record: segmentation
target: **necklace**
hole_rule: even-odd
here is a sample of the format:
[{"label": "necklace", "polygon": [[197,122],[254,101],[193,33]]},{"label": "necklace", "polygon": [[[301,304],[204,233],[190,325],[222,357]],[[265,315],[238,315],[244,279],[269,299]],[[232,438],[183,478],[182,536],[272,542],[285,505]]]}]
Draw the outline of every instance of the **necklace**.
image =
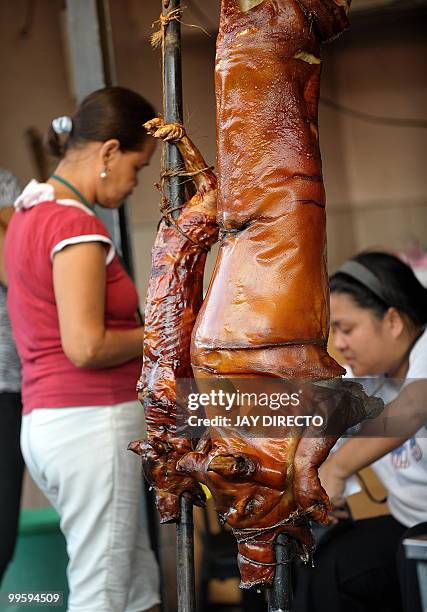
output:
[{"label": "necklace", "polygon": [[81,202],[91,210],[93,210],[94,206],[94,205],[90,203],[76,187],[75,187],[68,181],[62,177],[56,174],[53,174],[50,178],[55,180],[61,183],[70,189],[77,197]]}]

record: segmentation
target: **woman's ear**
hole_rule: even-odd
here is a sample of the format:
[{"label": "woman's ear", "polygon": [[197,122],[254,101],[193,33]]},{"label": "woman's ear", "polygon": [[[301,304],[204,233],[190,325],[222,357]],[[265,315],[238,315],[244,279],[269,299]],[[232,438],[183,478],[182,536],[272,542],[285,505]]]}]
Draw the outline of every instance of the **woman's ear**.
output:
[{"label": "woman's ear", "polygon": [[384,320],[389,329],[391,333],[392,337],[396,339],[401,336],[405,328],[405,322],[400,312],[394,307],[390,307],[387,311],[385,315]]},{"label": "woman's ear", "polygon": [[120,150],[120,142],[116,139],[111,139],[105,142],[104,142],[100,150],[101,159],[104,167],[108,167],[108,165],[114,158]]}]

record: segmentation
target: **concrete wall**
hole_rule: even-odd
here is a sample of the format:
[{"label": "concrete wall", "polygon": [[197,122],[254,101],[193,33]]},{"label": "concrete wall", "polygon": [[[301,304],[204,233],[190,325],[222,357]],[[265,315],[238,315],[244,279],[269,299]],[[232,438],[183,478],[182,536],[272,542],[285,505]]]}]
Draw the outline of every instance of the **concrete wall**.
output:
[{"label": "concrete wall", "polygon": [[[24,184],[37,172],[25,139],[25,130],[33,126],[44,133],[53,117],[73,112],[74,106],[68,83],[62,31],[61,2],[57,0],[45,0],[34,4],[34,12],[32,18],[28,19],[28,7],[30,3],[26,0],[0,0],[0,67],[1,81],[0,112],[0,165],[13,171]],[[26,36],[22,32],[25,25],[29,26]]]},{"label": "concrete wall", "polygon": [[[426,188],[427,175],[422,170],[427,139],[427,130],[367,123],[321,104],[320,109],[320,133],[328,207],[328,247],[330,268],[334,269],[347,257],[362,249],[373,247],[402,250],[410,242],[427,243]],[[322,89],[322,95],[356,110],[377,115],[396,117],[426,118],[427,87],[423,68],[427,58],[427,46],[423,34],[426,23],[410,20],[370,24],[355,18],[354,28],[340,39],[325,47]],[[183,64],[185,119],[189,131],[211,164],[215,158],[215,113],[213,83],[214,39],[193,28],[183,26]],[[151,24],[157,17],[157,7],[151,3],[143,15],[137,0],[125,0],[119,5],[112,3],[115,42],[119,78],[121,83],[147,91],[152,89],[151,99],[161,108],[159,54],[151,49],[147,42]],[[139,190],[133,200],[133,224],[139,286],[144,294],[149,272],[149,251],[158,218],[158,195],[151,187],[158,177],[158,159],[144,173]]]},{"label": "concrete wall", "polygon": [[[424,170],[427,129],[371,124],[321,105],[321,140],[325,171],[325,181],[328,198],[329,246],[329,263],[334,267],[357,250],[373,247],[402,249],[415,240],[427,245],[427,176]],[[426,23],[396,23],[381,27],[358,26],[327,49],[325,73],[332,69],[333,76],[324,83],[323,94],[346,106],[362,112],[391,117],[407,117],[427,120],[427,84],[424,67],[427,57],[425,31]]]}]

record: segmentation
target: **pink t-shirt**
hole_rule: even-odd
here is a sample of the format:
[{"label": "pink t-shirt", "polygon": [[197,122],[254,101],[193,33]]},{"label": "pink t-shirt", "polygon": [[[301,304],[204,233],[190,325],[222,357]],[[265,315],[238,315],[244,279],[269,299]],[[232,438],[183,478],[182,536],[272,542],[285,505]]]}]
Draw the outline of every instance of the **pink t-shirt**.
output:
[{"label": "pink t-shirt", "polygon": [[100,369],[78,368],[73,365],[62,350],[58,317],[53,287],[52,266],[54,254],[69,244],[92,241],[105,242],[109,247],[106,252],[106,294],[105,325],[107,329],[125,330],[137,327],[138,296],[134,285],[115,254],[109,234],[102,221],[80,203],[68,200],[38,202],[15,213],[8,228],[5,250],[9,280],[8,305],[13,333],[22,364],[22,387],[24,414],[38,408],[102,405],[111,405],[136,399],[135,387],[142,360],[136,359],[118,366]]}]

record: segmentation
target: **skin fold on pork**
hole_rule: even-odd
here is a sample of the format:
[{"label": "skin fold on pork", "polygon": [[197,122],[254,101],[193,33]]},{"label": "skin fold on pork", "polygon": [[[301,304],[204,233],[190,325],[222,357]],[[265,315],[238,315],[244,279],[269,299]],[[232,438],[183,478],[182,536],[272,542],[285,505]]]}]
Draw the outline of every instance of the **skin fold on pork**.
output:
[{"label": "skin fold on pork", "polygon": [[[194,374],[200,387],[209,388],[209,380],[225,380],[236,386],[236,378],[259,378],[268,388],[267,378],[300,379],[312,384],[312,393],[326,393],[326,404],[335,396],[343,369],[328,355],[329,301],[326,249],[325,198],[318,135],[318,105],[321,64],[321,44],[340,34],[348,25],[346,0],[222,0],[216,60],[218,211],[221,246],[209,290],[193,329],[191,357]],[[340,433],[367,417],[378,413],[378,401],[367,402],[359,386],[352,382],[329,415],[336,428],[316,431],[309,428],[298,436],[286,437],[286,432],[268,437],[254,437],[235,427],[211,427],[195,449],[178,461],[177,470],[209,486],[220,516],[232,527],[238,542],[242,587],[272,584],[275,564],[272,542],[282,530],[294,535],[306,553],[312,548],[308,519],[326,522],[330,504],[316,473]],[[206,407],[207,416],[215,414],[213,406]],[[317,386],[323,381],[330,385],[324,391]]]},{"label": "skin fold on pork", "polygon": [[183,159],[187,176],[193,181],[196,192],[183,206],[178,218],[174,219],[170,210],[163,208],[163,216],[152,251],[152,265],[146,302],[142,373],[138,384],[139,398],[144,407],[147,432],[146,440],[132,442],[128,448],[141,456],[144,473],[148,481],[155,489],[156,503],[162,523],[179,520],[179,497],[185,491],[190,494],[195,505],[204,505],[205,497],[200,485],[191,477],[176,471],[176,464],[179,458],[193,449],[192,437],[177,433],[176,380],[192,377],[190,358],[190,339],[195,320],[203,299],[203,276],[207,252],[217,240],[218,232],[216,221],[216,177],[207,165],[198,150],[186,135],[184,128],[176,124],[166,124],[160,119],[154,119],[145,125],[148,133],[162,140],[176,143]]}]

